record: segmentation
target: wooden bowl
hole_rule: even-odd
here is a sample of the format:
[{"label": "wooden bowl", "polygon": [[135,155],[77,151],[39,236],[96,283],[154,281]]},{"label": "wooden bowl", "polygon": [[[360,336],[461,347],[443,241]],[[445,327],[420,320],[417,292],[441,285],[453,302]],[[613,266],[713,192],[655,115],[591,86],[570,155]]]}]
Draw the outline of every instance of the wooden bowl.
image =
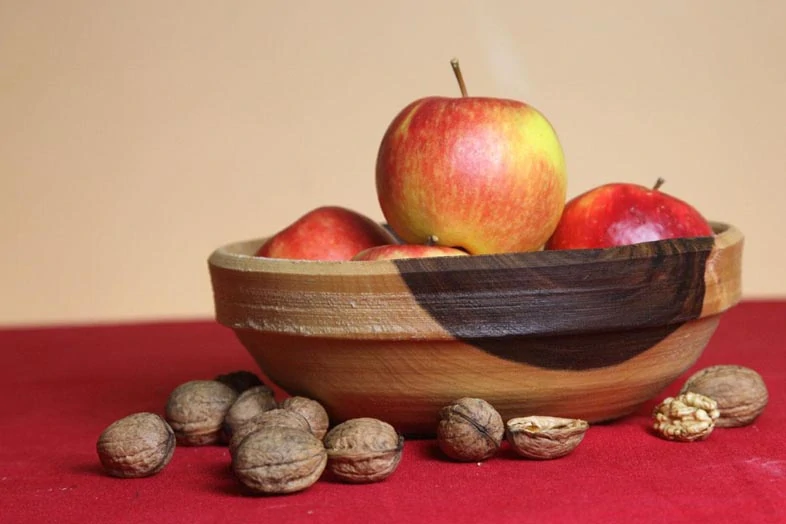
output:
[{"label": "wooden bowl", "polygon": [[407,434],[434,435],[438,409],[462,396],[482,397],[497,408],[505,420],[515,416],[546,415],[602,421],[622,417],[657,395],[697,360],[718,325],[721,313],[740,301],[743,235],[733,226],[714,222],[715,236],[662,241],[605,249],[357,262],[316,262],[273,259],[251,256],[264,239],[234,243],[218,249],[208,258],[218,322],[232,329],[269,379],[289,393],[313,398],[325,405],[333,423],[360,416],[378,417]]}]

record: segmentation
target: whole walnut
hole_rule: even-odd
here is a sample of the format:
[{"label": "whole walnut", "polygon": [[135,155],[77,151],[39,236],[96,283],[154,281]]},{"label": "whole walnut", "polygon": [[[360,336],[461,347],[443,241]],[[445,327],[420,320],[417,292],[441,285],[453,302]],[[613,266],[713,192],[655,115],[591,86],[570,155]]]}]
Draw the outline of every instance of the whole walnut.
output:
[{"label": "whole walnut", "polygon": [[238,447],[232,465],[234,473],[241,483],[254,492],[262,494],[280,494],[296,492],[307,488],[317,481],[325,469],[327,456],[323,443],[313,435],[310,431],[278,426],[267,426],[249,435]]},{"label": "whole walnut", "polygon": [[166,419],[174,431],[179,444],[195,446],[214,444],[221,440],[223,421],[228,411],[237,398],[237,394],[234,389],[220,382],[212,380],[193,380],[180,385],[171,392],[166,405]]},{"label": "whole walnut", "polygon": [[242,393],[248,389],[254,387],[264,385],[261,379],[255,374],[246,370],[240,370],[216,376],[214,380],[225,384],[235,390],[238,394]]},{"label": "whole walnut", "polygon": [[162,417],[153,413],[143,412],[130,415],[112,423],[102,432],[97,441],[97,452],[103,468],[112,476],[123,478],[136,478],[149,476],[157,473],[169,463],[175,450],[176,442],[173,430]]},{"label": "whole walnut", "polygon": [[717,402],[719,416],[714,425],[720,428],[738,427],[751,424],[764,410],[768,402],[768,390],[761,375],[752,369],[743,366],[731,365],[715,365],[700,370],[690,376],[679,393],[694,392],[710,398]]},{"label": "whole walnut", "polygon": [[300,396],[292,396],[283,400],[280,407],[298,413],[304,417],[308,422],[312,432],[317,438],[322,439],[328,431],[329,425],[329,416],[322,404],[315,400]]},{"label": "whole walnut", "polygon": [[225,441],[228,442],[233,432],[253,418],[255,416],[278,407],[272,391],[264,385],[250,387],[239,395],[235,401],[228,410],[223,423],[223,428]]},{"label": "whole walnut", "polygon": [[437,441],[440,448],[447,456],[455,460],[464,461],[481,461],[487,459],[496,454],[500,447],[504,436],[505,429],[502,417],[493,406],[483,399],[466,397],[457,400],[453,403],[442,408],[439,413],[437,428]]},{"label": "whole walnut", "polygon": [[344,422],[336,426],[327,433],[324,439],[324,443],[328,456],[328,468],[338,480],[353,483],[369,483],[383,480],[393,473],[399,464],[402,454],[404,440],[390,424],[374,418],[356,418]]},{"label": "whole walnut", "polygon": [[277,408],[257,414],[242,425],[236,427],[229,441],[229,447],[230,455],[234,457],[238,448],[242,441],[252,433],[266,427],[282,427],[311,432],[311,429],[307,420],[301,415],[293,411]]}]

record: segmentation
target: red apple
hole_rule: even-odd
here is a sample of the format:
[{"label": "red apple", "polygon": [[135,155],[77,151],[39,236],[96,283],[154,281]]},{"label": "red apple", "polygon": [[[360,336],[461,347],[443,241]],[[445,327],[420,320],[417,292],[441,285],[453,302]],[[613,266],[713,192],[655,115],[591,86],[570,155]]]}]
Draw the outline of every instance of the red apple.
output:
[{"label": "red apple", "polygon": [[[545,117],[533,107],[522,102],[503,99],[464,96],[460,98],[428,97],[412,102],[395,117],[382,138],[376,164],[376,185],[379,202],[386,219],[394,231],[407,243],[416,244],[431,243],[462,248],[472,254],[539,250],[555,229],[564,206],[566,195],[566,169],[563,151],[555,131]],[[463,93],[467,92],[456,63],[453,64]]]},{"label": "red apple", "polygon": [[664,239],[709,236],[713,234],[710,224],[692,205],[659,190],[663,182],[661,178],[653,189],[631,183],[613,183],[600,186],[575,197],[567,203],[557,229],[546,244],[546,250],[602,248]]},{"label": "red apple", "polygon": [[349,260],[357,253],[368,248],[380,245],[396,243],[395,237],[382,226],[366,216],[351,210],[336,206],[324,206],[311,211],[267,240],[257,251],[256,256],[275,258],[310,260],[331,260],[336,261]]},{"label": "red apple", "polygon": [[398,245],[386,245],[369,248],[362,251],[354,256],[352,260],[359,261],[388,260],[394,259],[434,257],[457,256],[468,256],[468,253],[459,249],[445,246],[416,244],[400,244]]}]

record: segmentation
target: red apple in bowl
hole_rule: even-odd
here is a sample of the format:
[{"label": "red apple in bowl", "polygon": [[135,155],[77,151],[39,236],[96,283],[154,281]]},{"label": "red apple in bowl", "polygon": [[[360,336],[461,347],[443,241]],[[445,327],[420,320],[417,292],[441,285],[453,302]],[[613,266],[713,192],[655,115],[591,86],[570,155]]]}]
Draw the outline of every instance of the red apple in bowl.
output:
[{"label": "red apple in bowl", "polygon": [[627,183],[611,183],[594,188],[570,200],[566,205],[559,224],[545,247],[550,250],[604,248],[666,239],[711,236],[713,232],[711,226],[696,208],[681,200],[660,190],[663,180],[659,179],[653,188]]},{"label": "red apple in bowl", "polygon": [[[492,98],[462,96],[461,98],[429,97],[413,101],[397,115],[386,130],[379,148],[376,166],[376,185],[379,203],[385,218],[397,235],[410,244],[432,243],[461,248],[472,254],[482,254],[538,250],[544,245],[558,223],[566,198],[566,167],[562,148],[555,131],[547,119],[535,108],[520,101]],[[464,95],[466,90],[455,60],[453,65]]]},{"label": "red apple in bowl", "polygon": [[395,237],[381,225],[360,213],[338,206],[325,206],[310,211],[291,224],[268,239],[256,252],[256,256],[287,259],[344,261],[349,260],[360,251],[376,246],[396,243]]},{"label": "red apple in bowl", "polygon": [[387,245],[371,247],[360,252],[354,256],[352,260],[357,261],[391,260],[396,259],[434,257],[455,256],[468,256],[468,253],[459,249],[446,246],[417,244],[400,244],[398,245]]}]

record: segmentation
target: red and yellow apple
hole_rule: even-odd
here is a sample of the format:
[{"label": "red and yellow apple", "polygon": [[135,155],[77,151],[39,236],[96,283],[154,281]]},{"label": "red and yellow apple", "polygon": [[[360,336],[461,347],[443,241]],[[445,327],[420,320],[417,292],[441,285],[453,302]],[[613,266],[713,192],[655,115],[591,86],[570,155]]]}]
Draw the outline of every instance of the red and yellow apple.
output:
[{"label": "red and yellow apple", "polygon": [[395,237],[382,226],[368,217],[352,210],[337,206],[325,206],[310,211],[285,228],[268,239],[256,252],[257,256],[288,259],[348,261],[359,252],[371,247],[396,243]]},{"label": "red and yellow apple", "polygon": [[397,245],[389,245],[377,246],[366,249],[355,255],[352,260],[357,261],[363,261],[386,260],[410,258],[440,257],[451,256],[468,256],[468,253],[459,249],[446,246],[418,244],[399,244]]},{"label": "red and yellow apple", "polygon": [[566,205],[558,226],[546,245],[549,250],[603,248],[665,239],[709,236],[713,234],[711,226],[695,207],[660,190],[661,179],[653,188],[628,183],[610,183],[592,189],[571,199]]},{"label": "red and yellow apple", "polygon": [[472,254],[480,254],[539,250],[556,228],[565,203],[567,182],[564,154],[556,133],[549,121],[534,107],[519,101],[495,98],[461,96],[461,98],[431,97],[416,100],[403,109],[391,122],[381,141],[376,162],[376,185],[379,203],[386,220],[404,242],[414,244],[430,243],[461,248]]}]

